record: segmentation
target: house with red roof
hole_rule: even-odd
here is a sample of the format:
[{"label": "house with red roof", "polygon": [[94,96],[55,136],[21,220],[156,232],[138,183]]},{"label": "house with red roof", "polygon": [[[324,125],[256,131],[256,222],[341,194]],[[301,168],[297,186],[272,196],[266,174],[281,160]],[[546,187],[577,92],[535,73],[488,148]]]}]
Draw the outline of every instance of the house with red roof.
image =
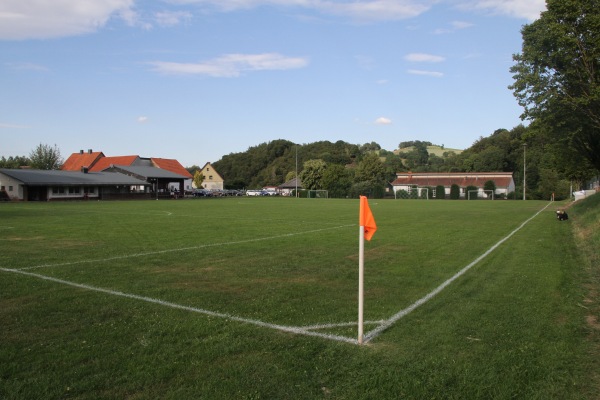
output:
[{"label": "house with red roof", "polygon": [[460,198],[468,198],[466,191],[467,187],[477,187],[479,197],[487,197],[487,194],[483,192],[486,181],[493,181],[496,187],[494,196],[504,195],[505,197],[515,190],[515,183],[511,172],[486,172],[476,173],[472,172],[468,173],[464,172],[452,173],[417,173],[405,172],[396,174],[396,179],[391,184],[395,194],[402,190],[409,192],[415,188],[419,191],[419,196],[422,188],[435,188],[438,186],[444,186],[445,190],[445,195],[449,195],[451,187],[456,184],[460,189]]},{"label": "house with red roof", "polygon": [[91,149],[86,152],[81,150],[77,153],[73,153],[65,162],[62,167],[63,171],[99,172],[106,171],[115,171],[132,176],[150,183],[148,186],[153,192],[160,193],[168,193],[176,189],[179,193],[184,193],[185,189],[191,188],[191,181],[193,177],[176,159],[152,158],[143,158],[138,155],[118,156],[106,156],[101,152],[93,152]]},{"label": "house with red roof", "polygon": [[90,148],[86,153],[83,149],[77,153],[73,153],[63,164],[61,168],[64,171],[83,171],[85,167],[85,169],[90,170],[91,167],[97,164],[99,160],[105,158],[105,155],[101,152],[93,152]]}]

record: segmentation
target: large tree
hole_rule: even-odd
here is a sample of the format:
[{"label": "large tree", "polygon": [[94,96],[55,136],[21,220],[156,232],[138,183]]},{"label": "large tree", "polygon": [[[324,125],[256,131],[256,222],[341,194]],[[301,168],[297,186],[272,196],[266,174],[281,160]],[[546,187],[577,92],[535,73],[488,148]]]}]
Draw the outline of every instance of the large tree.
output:
[{"label": "large tree", "polygon": [[327,167],[327,165],[323,160],[319,159],[304,161],[303,169],[299,175],[300,180],[305,189],[316,190],[323,189],[322,185],[322,181],[323,175]]},{"label": "large tree", "polygon": [[600,0],[547,0],[547,11],[543,12],[540,18],[522,29],[523,44],[521,53],[513,56],[515,63],[511,69],[515,82],[510,87],[524,111],[522,118],[534,121],[541,121],[552,130],[546,133],[555,141],[562,141],[564,148],[574,147],[582,157],[589,161],[596,169],[600,168]]},{"label": "large tree", "polygon": [[40,144],[33,150],[32,150],[29,156],[30,162],[30,166],[35,169],[49,170],[53,170],[60,169],[62,165],[63,161],[60,151],[56,145],[53,147],[49,145],[45,144]]}]

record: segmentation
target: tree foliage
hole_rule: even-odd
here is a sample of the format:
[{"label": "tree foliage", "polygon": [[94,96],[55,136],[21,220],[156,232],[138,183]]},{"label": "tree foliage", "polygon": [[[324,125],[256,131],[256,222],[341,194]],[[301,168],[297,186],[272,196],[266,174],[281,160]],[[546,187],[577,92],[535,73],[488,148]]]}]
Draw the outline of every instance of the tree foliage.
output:
[{"label": "tree foliage", "polygon": [[318,190],[323,189],[322,183],[322,179],[326,169],[327,164],[323,160],[319,159],[317,160],[309,160],[304,163],[302,172],[298,175],[301,181],[304,188],[312,190]]},{"label": "tree foliage", "polygon": [[26,157],[22,156],[10,156],[6,159],[3,155],[0,159],[0,168],[12,169],[16,169],[21,167],[23,166],[27,166],[30,164],[30,160]]},{"label": "tree foliage", "polygon": [[29,166],[35,169],[49,170],[53,170],[60,169],[62,165],[63,161],[60,151],[56,145],[52,146],[45,144],[40,144],[33,150],[32,150],[29,156],[30,163]]},{"label": "tree foliage", "polygon": [[197,188],[202,188],[202,184],[204,180],[204,176],[198,168],[194,173],[193,178],[194,187]]},{"label": "tree foliage", "polygon": [[234,181],[241,183],[247,188],[260,188],[267,185],[278,185],[286,181],[291,171],[295,173],[297,165],[300,171],[305,161],[313,159],[320,159],[329,164],[339,164],[344,165],[353,163],[360,154],[359,146],[340,141],[335,143],[324,141],[301,145],[285,140],[280,139],[248,148],[246,152],[234,153],[223,156],[220,160],[213,163],[214,168],[224,177],[225,182]]},{"label": "tree foliage", "polygon": [[515,83],[510,86],[519,103],[524,109],[522,118],[541,122],[548,130],[543,133],[551,140],[561,143],[564,150],[573,147],[598,170],[600,170],[600,0],[547,0],[547,11],[543,12],[540,18],[522,29],[523,44],[521,53],[513,56],[515,64],[511,69]]},{"label": "tree foliage", "polygon": [[378,153],[370,153],[365,155],[358,165],[356,169],[355,176],[355,182],[361,182],[365,181],[380,184],[385,181],[385,170],[384,166],[379,157]]}]

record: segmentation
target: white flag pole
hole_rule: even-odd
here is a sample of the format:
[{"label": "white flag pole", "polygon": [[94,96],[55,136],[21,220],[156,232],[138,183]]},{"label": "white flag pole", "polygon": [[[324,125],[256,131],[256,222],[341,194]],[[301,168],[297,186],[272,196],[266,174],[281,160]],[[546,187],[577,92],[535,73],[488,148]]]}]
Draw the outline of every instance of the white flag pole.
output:
[{"label": "white flag pole", "polygon": [[361,344],[363,343],[363,323],[364,301],[364,233],[365,229],[364,226],[360,226],[359,231],[359,277],[358,308],[358,343]]}]

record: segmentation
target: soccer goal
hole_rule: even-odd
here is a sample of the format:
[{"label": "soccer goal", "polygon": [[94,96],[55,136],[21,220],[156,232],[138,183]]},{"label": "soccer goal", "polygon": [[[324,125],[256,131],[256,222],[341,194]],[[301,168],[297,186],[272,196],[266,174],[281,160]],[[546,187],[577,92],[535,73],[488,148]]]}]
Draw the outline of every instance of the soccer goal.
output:
[{"label": "soccer goal", "polygon": [[481,198],[494,200],[494,190],[469,190],[468,193],[468,200],[480,198],[479,193],[483,193],[482,194]]},{"label": "soccer goal", "polygon": [[328,190],[313,190],[303,189],[298,191],[299,193],[299,197],[304,198],[328,198]]},{"label": "soccer goal", "polygon": [[426,187],[409,187],[406,189],[401,189],[394,192],[395,199],[424,199],[428,200],[430,197],[430,188]]}]

